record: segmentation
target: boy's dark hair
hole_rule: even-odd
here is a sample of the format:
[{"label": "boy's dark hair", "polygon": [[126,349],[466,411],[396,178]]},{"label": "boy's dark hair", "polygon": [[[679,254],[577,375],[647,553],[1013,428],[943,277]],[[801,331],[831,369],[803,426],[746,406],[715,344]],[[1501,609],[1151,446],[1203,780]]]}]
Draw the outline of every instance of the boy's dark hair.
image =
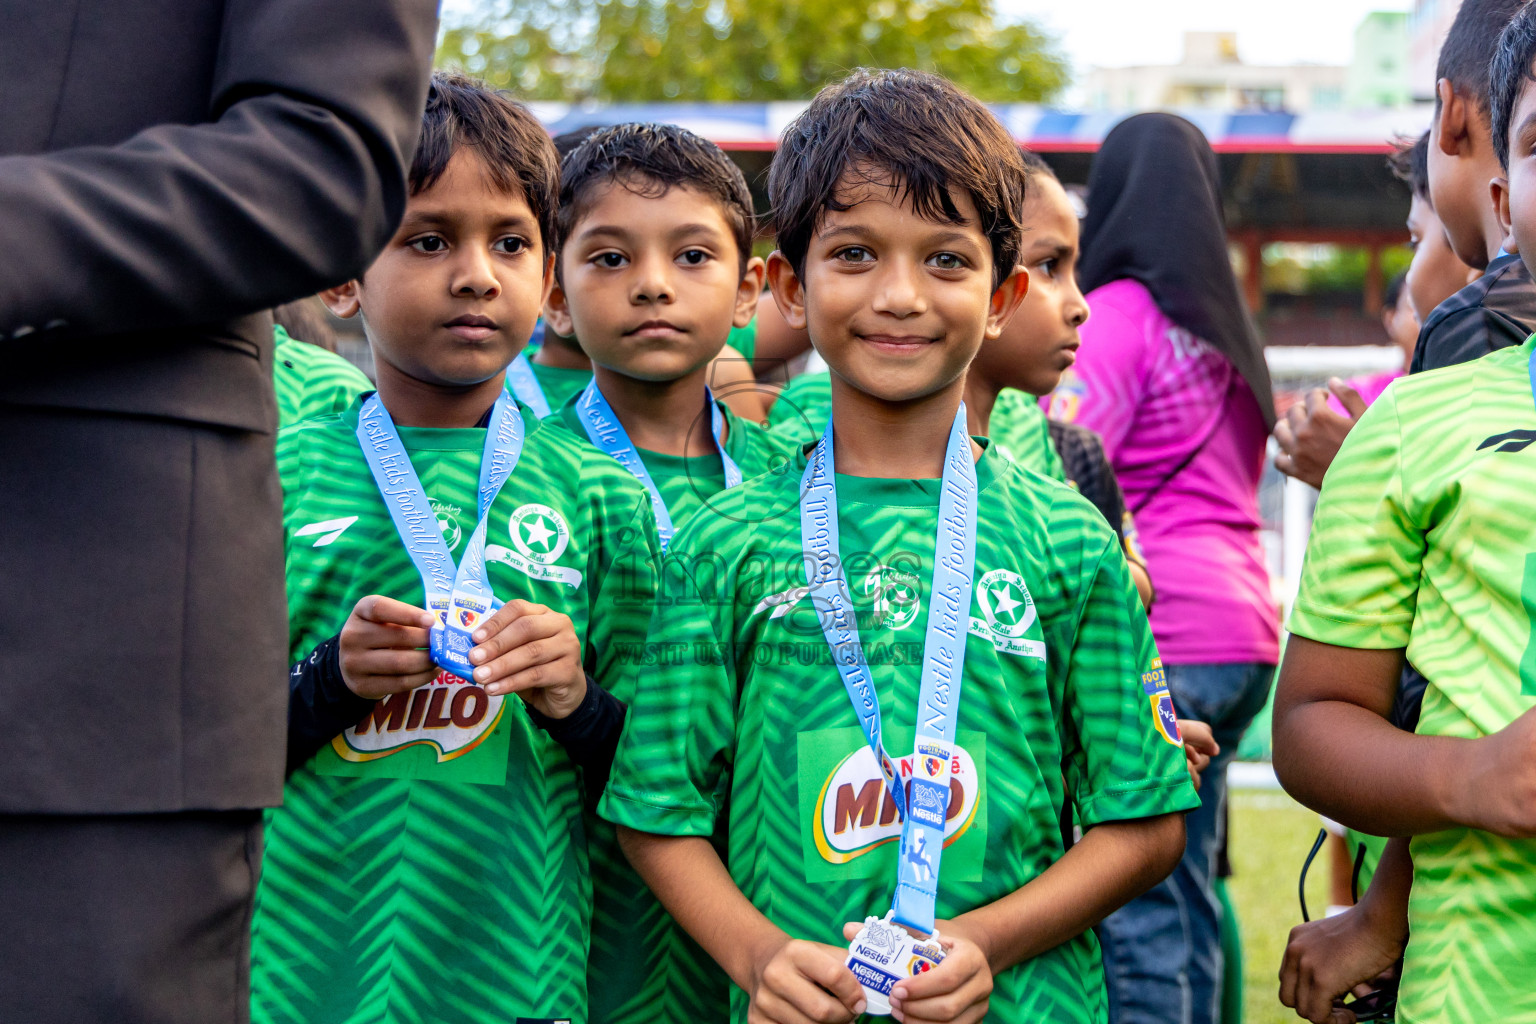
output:
[{"label": "boy's dark hair", "polygon": [[1488,95],[1492,142],[1501,166],[1507,170],[1508,166],[1510,121],[1518,98],[1526,81],[1536,81],[1532,71],[1536,56],[1536,5],[1527,5],[1521,9],[1505,27],[1499,39],[1489,70],[1489,86]]},{"label": "boy's dark hair", "polygon": [[[1490,66],[1502,31],[1525,4],[1527,0],[1463,0],[1440,51],[1437,63],[1436,79],[1447,79],[1456,93],[1473,101],[1474,109],[1486,118],[1489,113]],[[1441,107],[1437,89],[1435,108],[1437,115]]]},{"label": "boy's dark hair", "polygon": [[594,133],[601,131],[603,126],[599,125],[586,125],[555,135],[552,141],[556,151],[561,161]]},{"label": "boy's dark hair", "polygon": [[559,163],[548,132],[523,104],[467,75],[440,71],[433,73],[422,124],[422,132],[408,176],[412,196],[433,186],[444,173],[453,155],[463,147],[472,147],[483,162],[494,184],[504,192],[520,192],[538,221],[545,253],[554,251],[556,202],[559,190]]},{"label": "boy's dark hair", "polygon": [[1384,314],[1395,310],[1401,298],[1401,295],[1406,283],[1406,271],[1402,271],[1393,277],[1384,288],[1381,304],[1381,309]]},{"label": "boy's dark hair", "polygon": [[586,212],[593,190],[602,185],[617,184],[640,196],[657,199],[674,187],[691,188],[718,202],[732,230],[738,253],[738,272],[743,274],[751,254],[756,222],[750,190],[742,172],[717,145],[677,125],[649,123],[626,123],[596,130],[566,155],[562,162],[557,223],[557,249],[563,247]]},{"label": "boy's dark hair", "polygon": [[985,106],[942,77],[918,71],[858,69],[842,81],[821,90],[807,109],[788,126],[770,166],[768,185],[778,247],[798,273],[803,273],[807,250],[824,211],[850,209],[839,197],[848,179],[893,185],[919,216],[958,223],[961,219],[949,192],[954,188],[967,194],[980,216],[980,228],[992,244],[994,288],[1012,272],[1020,249],[1026,170],[1019,146]]},{"label": "boy's dark hair", "polygon": [[1396,150],[1386,161],[1394,176],[1408,185],[1412,193],[1427,203],[1431,201],[1429,192],[1427,162],[1430,132],[1426,131],[1411,143],[1400,137],[1396,144]]},{"label": "boy's dark hair", "polygon": [[1036,153],[1030,150],[1020,148],[1020,154],[1027,177],[1032,177],[1036,175],[1040,175],[1060,181],[1052,166]]}]

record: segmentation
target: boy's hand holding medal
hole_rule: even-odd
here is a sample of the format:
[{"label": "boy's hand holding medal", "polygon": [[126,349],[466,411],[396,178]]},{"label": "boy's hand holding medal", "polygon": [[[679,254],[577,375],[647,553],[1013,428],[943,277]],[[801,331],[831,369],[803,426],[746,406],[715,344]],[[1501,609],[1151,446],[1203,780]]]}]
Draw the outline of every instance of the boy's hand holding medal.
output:
[{"label": "boy's hand holding medal", "polygon": [[874,986],[865,985],[869,998],[868,1012],[874,1015],[890,1014],[903,1024],[926,1024],[930,1021],[963,1024],[983,1020],[988,1010],[994,977],[980,940],[966,937],[964,925],[954,921],[937,921],[934,933],[925,938],[896,923],[889,912],[885,918],[869,917],[862,923],[850,922],[844,925],[844,937],[850,941],[849,965],[858,975],[862,968],[870,968],[870,975],[896,973],[900,977],[880,999]]},{"label": "boy's hand holding medal", "polygon": [[471,635],[476,645],[467,655],[475,667],[473,681],[494,697],[517,692],[530,707],[549,718],[560,719],[572,714],[586,696],[586,679],[582,659],[582,649],[570,617],[542,605],[519,599],[507,602],[479,625]]}]

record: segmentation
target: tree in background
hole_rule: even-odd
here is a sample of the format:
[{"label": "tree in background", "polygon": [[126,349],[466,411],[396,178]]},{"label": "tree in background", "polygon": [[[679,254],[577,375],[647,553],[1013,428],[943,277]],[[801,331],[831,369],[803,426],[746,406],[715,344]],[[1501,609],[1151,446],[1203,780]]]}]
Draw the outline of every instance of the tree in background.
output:
[{"label": "tree in background", "polygon": [[462,68],[531,100],[634,102],[681,100],[714,101],[803,100],[858,66],[921,68],[944,75],[987,102],[1048,100],[1067,83],[1067,64],[1050,39],[1029,22],[1000,22],[990,0],[534,0],[484,0],[474,21],[447,29],[438,52],[438,65]]}]

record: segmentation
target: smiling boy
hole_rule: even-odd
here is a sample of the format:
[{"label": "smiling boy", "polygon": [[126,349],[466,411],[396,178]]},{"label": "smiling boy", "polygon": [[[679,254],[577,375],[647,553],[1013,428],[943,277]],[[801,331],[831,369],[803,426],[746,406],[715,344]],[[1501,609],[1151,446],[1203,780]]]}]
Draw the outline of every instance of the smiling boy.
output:
[{"label": "smiling boy", "polygon": [[[1148,628],[1109,527],[1071,490],[1023,471],[966,435],[961,402],[967,367],[984,341],[996,339],[1028,288],[1018,262],[1024,175],[1012,138],[983,106],[940,78],[911,71],[860,72],[822,92],[786,132],[769,177],[780,250],[768,262],[775,298],[791,327],[805,328],[832,370],[832,425],[809,458],[725,493],[677,534],[663,566],[664,609],[653,617],[650,636],[695,651],[675,671],[637,675],[635,700],[600,812],[618,824],[625,851],[666,907],[735,981],[733,1021],[849,1021],[871,1005],[840,947],[889,902],[899,862],[918,894],[896,900],[899,918],[926,936],[936,927],[947,957],[933,969],[882,988],[898,1021],[978,1021],[991,1006],[1001,1020],[1103,1021],[1105,988],[1090,924],[1168,873],[1183,847],[1180,812],[1196,804],[1173,726],[1157,726],[1161,678]],[[1088,832],[1063,855],[1058,819],[1069,799]],[[709,838],[727,818],[730,851],[723,860]]]},{"label": "smiling boy", "polygon": [[[631,471],[650,493],[662,547],[691,515],[712,515],[711,500],[722,490],[790,463],[794,449],[716,401],[707,386],[714,362],[731,332],[752,320],[763,279],[763,261],[750,255],[755,222],[750,193],[741,172],[716,145],[674,125],[625,124],[595,132],[563,160],[556,282],[546,306],[546,321],[555,334],[577,336],[594,369],[592,382],[548,420],[589,441]],[[593,1018],[599,1024],[717,1020],[724,1016],[727,981],[711,960],[675,928],[624,858],[609,823],[594,818],[589,828],[594,884],[593,951],[589,971]],[[630,699],[632,676],[613,694]]]},{"label": "smiling boy", "polygon": [[253,935],[253,1017],[257,1022],[586,1020],[589,885],[582,819],[582,784],[599,789],[607,765],[551,738],[610,701],[593,679],[613,673],[620,645],[640,641],[654,592],[654,525],[644,491],[610,460],[559,431],[542,429],[503,389],[503,368],[527,341],[552,278],[550,248],[559,175],[547,134],[527,110],[469,79],[439,74],[433,79],[402,226],[364,276],[323,293],[333,313],[361,317],[377,366],[378,388],[335,417],[308,420],[279,436],[291,630],[290,778],[283,807],[271,814]]}]

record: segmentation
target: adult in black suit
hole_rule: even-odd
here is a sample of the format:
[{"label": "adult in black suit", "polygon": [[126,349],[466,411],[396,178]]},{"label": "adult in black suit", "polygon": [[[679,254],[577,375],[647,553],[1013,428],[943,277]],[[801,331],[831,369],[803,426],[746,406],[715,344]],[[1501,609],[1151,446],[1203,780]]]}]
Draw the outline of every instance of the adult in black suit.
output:
[{"label": "adult in black suit", "polygon": [[435,37],[436,0],[0,0],[0,545],[0,577],[8,597],[0,644],[0,1021],[204,1022],[246,1019],[249,909],[260,852],[260,810],[281,800],[287,700],[280,492],[275,471],[270,317],[259,311],[360,274],[401,216]]}]

